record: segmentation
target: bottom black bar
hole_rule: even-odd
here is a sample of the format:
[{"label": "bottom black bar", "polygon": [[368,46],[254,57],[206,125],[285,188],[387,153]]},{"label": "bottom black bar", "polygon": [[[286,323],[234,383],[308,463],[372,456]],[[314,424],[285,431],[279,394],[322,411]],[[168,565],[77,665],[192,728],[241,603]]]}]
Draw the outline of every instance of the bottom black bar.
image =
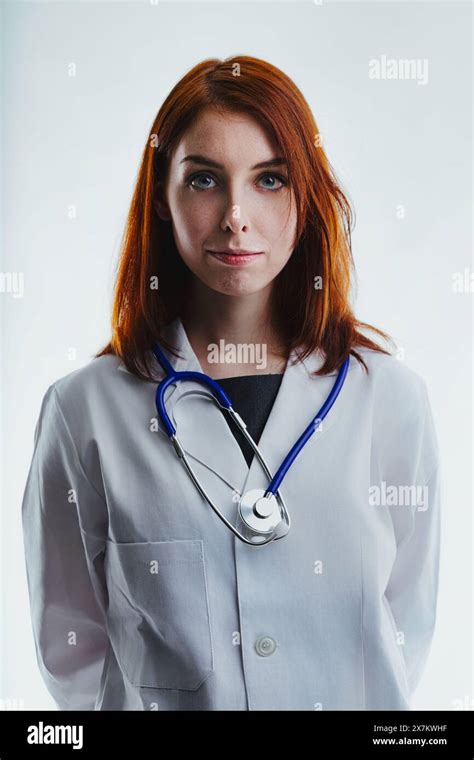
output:
[{"label": "bottom black bar", "polygon": [[301,712],[292,711],[216,712],[150,712],[114,712],[30,711],[14,710],[0,712],[0,760],[16,760],[20,757],[95,757],[106,752],[107,756],[146,753],[152,750],[176,753],[180,756],[188,748],[194,752],[267,750],[274,746],[279,750],[303,751],[303,741],[308,742],[304,750],[320,757],[328,757],[328,751],[362,752],[364,757],[451,757],[457,760],[474,758],[473,711],[435,711],[371,712],[367,711]]}]

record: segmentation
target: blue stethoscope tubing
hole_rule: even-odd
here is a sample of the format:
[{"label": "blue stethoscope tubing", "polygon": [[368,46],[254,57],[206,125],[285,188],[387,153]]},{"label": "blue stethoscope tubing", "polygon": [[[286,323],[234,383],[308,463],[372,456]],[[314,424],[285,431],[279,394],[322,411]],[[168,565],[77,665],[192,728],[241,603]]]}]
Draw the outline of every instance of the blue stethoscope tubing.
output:
[{"label": "blue stethoscope tubing", "polygon": [[[154,354],[165,373],[165,378],[159,382],[156,390],[155,399],[157,412],[168,436],[172,442],[179,456],[185,459],[183,450],[177,439],[177,431],[166,411],[165,394],[169,386],[176,384],[181,381],[194,381],[207,386],[220,406],[229,412],[234,419],[240,426],[245,424],[233,408],[232,402],[222,388],[215,380],[203,373],[194,371],[176,371],[167,358],[157,342],[153,347]],[[278,491],[284,478],[298,455],[329,412],[341,390],[347,374],[350,360],[349,355],[339,369],[335,382],[326,400],[310,423],[288,452],[263,494],[265,498],[279,495]],[[233,532],[242,538],[220,513],[216,510],[219,515]],[[258,455],[258,449],[253,441],[253,449]],[[202,488],[196,483],[201,493],[205,494]]]}]

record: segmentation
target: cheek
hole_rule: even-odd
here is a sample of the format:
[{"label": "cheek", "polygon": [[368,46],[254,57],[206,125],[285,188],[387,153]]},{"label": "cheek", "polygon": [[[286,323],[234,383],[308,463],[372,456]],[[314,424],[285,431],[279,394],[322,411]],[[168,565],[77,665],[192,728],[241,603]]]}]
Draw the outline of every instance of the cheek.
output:
[{"label": "cheek", "polygon": [[288,258],[292,251],[294,246],[294,240],[296,232],[297,218],[296,211],[294,205],[290,208],[288,203],[275,204],[273,208],[267,210],[267,214],[262,217],[262,231],[268,241],[275,256],[279,259],[284,259]]},{"label": "cheek", "polygon": [[182,253],[190,255],[194,252],[199,252],[201,245],[207,238],[213,223],[212,215],[204,204],[197,202],[194,198],[184,200],[177,197],[170,205],[172,216],[172,220],[175,239],[178,246]]}]

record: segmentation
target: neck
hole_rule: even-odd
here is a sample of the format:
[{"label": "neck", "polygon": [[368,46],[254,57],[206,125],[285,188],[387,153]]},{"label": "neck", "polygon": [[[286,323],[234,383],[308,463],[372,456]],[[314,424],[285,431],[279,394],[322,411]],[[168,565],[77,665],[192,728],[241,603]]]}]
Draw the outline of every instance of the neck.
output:
[{"label": "neck", "polygon": [[222,340],[226,346],[248,344],[265,347],[266,356],[271,360],[273,367],[282,367],[287,357],[281,336],[272,319],[270,305],[271,285],[256,293],[239,296],[231,296],[213,291],[198,281],[193,284],[190,298],[186,303],[181,319],[189,341],[202,366],[208,366],[209,345],[219,345]]}]

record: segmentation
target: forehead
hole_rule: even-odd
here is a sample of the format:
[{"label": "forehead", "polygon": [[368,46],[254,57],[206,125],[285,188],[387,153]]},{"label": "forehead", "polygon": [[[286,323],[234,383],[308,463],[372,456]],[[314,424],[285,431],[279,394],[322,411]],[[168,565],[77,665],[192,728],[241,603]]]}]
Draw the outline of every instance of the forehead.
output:
[{"label": "forehead", "polygon": [[259,162],[276,157],[279,153],[278,148],[274,140],[254,117],[245,113],[223,112],[208,107],[200,113],[183,135],[172,157],[171,164],[176,169],[186,169],[185,164],[180,164],[183,158],[190,154],[201,154],[230,168],[234,165],[249,167]]}]

